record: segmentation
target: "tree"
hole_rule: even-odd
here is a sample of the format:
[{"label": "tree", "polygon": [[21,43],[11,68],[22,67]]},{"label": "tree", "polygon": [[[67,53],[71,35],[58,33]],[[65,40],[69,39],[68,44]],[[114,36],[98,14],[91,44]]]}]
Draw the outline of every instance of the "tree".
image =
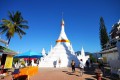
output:
[{"label": "tree", "polygon": [[88,55],[90,56],[90,60],[94,61],[92,62],[97,62],[97,60],[92,54]]},{"label": "tree", "polygon": [[9,12],[9,19],[2,19],[2,23],[0,29],[0,34],[6,34],[6,36],[8,40],[8,44],[9,44],[11,39],[14,35],[16,32],[19,36],[21,40],[22,36],[26,34],[23,30],[23,29],[27,29],[30,27],[24,24],[28,22],[27,21],[23,19],[22,14],[21,16],[21,12],[17,11],[15,13],[13,12]]},{"label": "tree", "polygon": [[100,27],[99,32],[100,30],[99,35],[100,39],[101,49],[103,49],[107,46],[104,45],[108,42],[109,42],[109,38],[107,32],[104,21],[102,17],[100,17]]}]

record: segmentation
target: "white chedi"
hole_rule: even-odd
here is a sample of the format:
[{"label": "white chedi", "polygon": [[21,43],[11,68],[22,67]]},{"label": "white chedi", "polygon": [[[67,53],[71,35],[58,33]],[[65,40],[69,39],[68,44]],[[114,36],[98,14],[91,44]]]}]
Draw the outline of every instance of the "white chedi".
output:
[{"label": "white chedi", "polygon": [[[56,64],[56,67],[65,67],[72,66],[70,65],[72,60],[74,60],[76,63],[77,66],[79,62],[76,56],[72,54],[70,50],[69,51],[68,47],[66,47],[62,44],[57,44],[59,45],[55,45],[55,47],[51,50],[53,51],[50,51],[48,55],[46,57],[45,56],[43,61],[42,59],[39,65],[41,67],[54,67],[54,64]],[[59,63],[60,60],[61,63]]]},{"label": "white chedi", "polygon": [[34,66],[38,66],[36,65],[38,64],[34,63],[34,59],[32,59],[31,65]]},{"label": "white chedi", "polygon": [[47,56],[46,55],[46,52],[44,48],[43,47],[41,54],[42,52],[43,57]]},{"label": "white chedi", "polygon": [[77,66],[79,63],[79,61],[76,55],[75,54],[71,44],[70,43],[70,42],[67,37],[64,30],[64,21],[62,18],[61,32],[56,42],[56,45],[52,48],[51,46],[51,49],[47,56],[44,57],[44,60],[41,60],[40,65],[39,63],[39,67],[66,67],[71,66],[71,62],[73,59],[76,63]]},{"label": "white chedi", "polygon": [[41,57],[41,61],[43,61],[46,56],[46,52],[44,48],[43,47],[41,54],[42,52],[42,56],[44,57]]},{"label": "white chedi", "polygon": [[85,66],[86,61],[89,59],[89,55],[86,56],[84,50],[82,46],[81,52],[82,53],[77,56],[77,57],[80,62],[81,58]]}]

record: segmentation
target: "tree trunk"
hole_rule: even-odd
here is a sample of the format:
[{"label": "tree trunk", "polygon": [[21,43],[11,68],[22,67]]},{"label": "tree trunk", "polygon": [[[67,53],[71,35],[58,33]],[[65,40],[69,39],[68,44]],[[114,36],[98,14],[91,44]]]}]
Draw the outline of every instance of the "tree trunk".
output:
[{"label": "tree trunk", "polygon": [[8,41],[8,45],[9,45],[11,38],[11,36]]}]

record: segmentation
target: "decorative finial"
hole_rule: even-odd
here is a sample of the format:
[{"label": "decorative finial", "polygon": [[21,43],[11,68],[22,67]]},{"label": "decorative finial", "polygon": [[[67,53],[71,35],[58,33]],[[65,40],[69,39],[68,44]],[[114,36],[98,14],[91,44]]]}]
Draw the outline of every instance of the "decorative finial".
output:
[{"label": "decorative finial", "polygon": [[63,14],[63,11],[62,13],[62,21],[61,25],[64,26]]},{"label": "decorative finial", "polygon": [[62,21],[63,19],[63,11],[62,13]]}]

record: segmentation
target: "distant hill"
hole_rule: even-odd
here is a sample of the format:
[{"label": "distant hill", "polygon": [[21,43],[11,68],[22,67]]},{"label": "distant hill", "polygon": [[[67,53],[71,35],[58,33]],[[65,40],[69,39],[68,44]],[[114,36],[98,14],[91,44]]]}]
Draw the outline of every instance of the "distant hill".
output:
[{"label": "distant hill", "polygon": [[[77,55],[81,54],[81,51],[78,51],[74,53]],[[85,51],[85,55],[89,55],[94,53],[86,52]]]},{"label": "distant hill", "polygon": [[[95,53],[85,52],[85,55],[92,55],[94,59],[94,60],[100,58],[101,56],[101,54],[97,53]],[[81,51],[78,51],[74,53],[77,55],[81,54]]]}]

